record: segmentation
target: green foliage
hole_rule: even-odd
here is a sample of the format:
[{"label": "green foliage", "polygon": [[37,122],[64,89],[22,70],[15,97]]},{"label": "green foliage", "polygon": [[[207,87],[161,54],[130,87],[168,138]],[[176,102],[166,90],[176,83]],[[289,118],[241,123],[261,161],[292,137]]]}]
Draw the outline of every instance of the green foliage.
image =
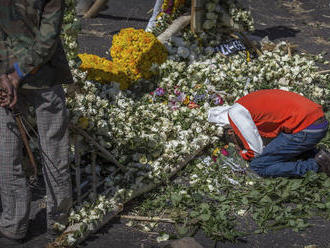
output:
[{"label": "green foliage", "polygon": [[[223,166],[220,162],[201,165],[201,160],[196,159],[191,165],[182,172],[179,178],[175,180],[176,183],[163,188],[161,192],[149,196],[137,209],[142,214],[157,215],[165,209],[168,216],[177,221],[176,229],[178,236],[184,236],[193,228],[201,228],[207,235],[216,240],[234,240],[240,236],[255,233],[262,233],[283,228],[291,228],[295,231],[301,231],[309,226],[308,219],[315,215],[320,215],[326,218],[330,218],[330,178],[324,174],[308,173],[302,178],[260,178],[250,174],[235,174],[230,169]],[[197,175],[199,180],[192,182],[186,183],[190,175]],[[239,184],[232,184],[228,178],[235,180]],[[214,186],[214,189],[208,185]]]}]

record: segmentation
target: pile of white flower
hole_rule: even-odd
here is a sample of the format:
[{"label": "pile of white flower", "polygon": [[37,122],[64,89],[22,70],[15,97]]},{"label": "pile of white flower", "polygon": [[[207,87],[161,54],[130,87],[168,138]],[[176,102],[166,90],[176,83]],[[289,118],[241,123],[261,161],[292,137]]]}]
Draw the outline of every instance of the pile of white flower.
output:
[{"label": "pile of white flower", "polygon": [[[278,88],[295,91],[316,100],[322,104],[330,89],[319,87],[328,83],[329,75],[321,75],[317,73],[318,68],[312,58],[300,55],[288,56],[285,48],[286,44],[282,42],[278,44],[272,52],[266,52],[261,56],[248,62],[243,52],[228,58],[224,58],[218,54],[212,54],[207,59],[193,62],[189,62],[179,57],[175,57],[177,61],[169,60],[159,67],[159,77],[156,81],[148,83],[157,87],[151,94],[147,93],[138,99],[134,99],[134,92],[121,92],[113,85],[102,85],[95,82],[84,81],[82,94],[76,92],[75,98],[69,98],[68,102],[73,116],[73,122],[77,121],[82,116],[87,117],[89,122],[87,131],[96,138],[98,142],[108,149],[128,170],[126,174],[117,173],[109,173],[107,180],[107,186],[112,188],[113,198],[122,201],[131,197],[135,190],[139,189],[152,182],[158,182],[165,179],[177,163],[178,159],[190,154],[200,147],[196,144],[216,143],[221,135],[221,130],[207,122],[207,112],[209,107],[226,102],[230,103],[249,92],[262,88]],[[80,222],[85,217],[75,213],[71,217],[72,222]],[[114,172],[116,167],[109,167],[105,169]],[[317,79],[318,86],[312,82]],[[86,145],[86,153],[89,147]],[[85,216],[90,219],[90,215]]]},{"label": "pile of white flower", "polygon": [[206,5],[206,16],[205,20],[203,24],[203,29],[207,31],[213,30],[219,27],[230,27],[237,30],[254,31],[254,22],[250,11],[248,11],[239,6],[238,2],[231,0],[224,1],[214,0],[209,0]]}]

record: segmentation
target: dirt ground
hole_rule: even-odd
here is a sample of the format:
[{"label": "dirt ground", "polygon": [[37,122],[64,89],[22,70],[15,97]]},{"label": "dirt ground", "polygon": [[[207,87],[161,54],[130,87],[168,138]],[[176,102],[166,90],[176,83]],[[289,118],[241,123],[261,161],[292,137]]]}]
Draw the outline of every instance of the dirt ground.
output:
[{"label": "dirt ground", "polygon": [[[330,0],[248,0],[242,2],[251,9],[256,23],[256,31],[252,34],[261,38],[267,36],[273,41],[284,40],[297,44],[300,51],[306,51],[315,55],[323,51],[330,52]],[[146,27],[155,0],[123,0],[119,1],[109,0],[108,4],[109,8],[101,13],[97,18],[82,20],[82,29],[79,39],[81,53],[92,53],[104,57],[109,57],[106,53],[111,45],[112,36],[125,27],[144,28]],[[314,218],[311,222],[312,226],[305,231],[296,233],[286,229],[265,234],[253,235],[246,237],[235,243],[229,243],[215,242],[209,239],[200,231],[195,235],[195,239],[206,248],[215,248],[278,247],[284,248],[303,247],[309,245],[315,245],[320,248],[330,248],[330,221]],[[165,243],[156,243],[157,233],[144,233],[135,228],[126,226],[127,221],[116,218],[80,246],[87,248],[97,247],[102,248],[131,248],[164,247]],[[44,191],[42,185],[33,191],[33,197],[30,227],[27,240],[28,241],[20,247],[29,248],[45,247],[45,207],[43,201]],[[0,248],[4,247],[0,238]],[[325,56],[330,61],[330,54]]]}]

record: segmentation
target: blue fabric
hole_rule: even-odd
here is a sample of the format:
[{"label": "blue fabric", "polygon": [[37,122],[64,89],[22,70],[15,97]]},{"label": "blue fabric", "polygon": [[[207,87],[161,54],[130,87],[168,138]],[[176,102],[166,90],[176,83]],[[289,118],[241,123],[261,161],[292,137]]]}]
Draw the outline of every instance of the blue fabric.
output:
[{"label": "blue fabric", "polygon": [[319,124],[312,124],[305,129],[308,129],[314,130],[317,129],[326,129],[329,123],[326,119],[321,123]]},{"label": "blue fabric", "polygon": [[18,75],[21,79],[25,76],[24,75],[19,66],[18,63],[14,63],[14,67]]},{"label": "blue fabric", "polygon": [[[324,136],[326,135],[327,129],[319,132],[307,132],[303,131],[293,134],[289,134],[281,133],[265,147],[261,155],[253,159],[250,164],[251,169],[261,176],[279,177],[302,176],[310,170],[317,172],[318,170],[318,165],[313,157],[313,152],[311,152]],[[304,160],[298,157],[304,155]]]}]

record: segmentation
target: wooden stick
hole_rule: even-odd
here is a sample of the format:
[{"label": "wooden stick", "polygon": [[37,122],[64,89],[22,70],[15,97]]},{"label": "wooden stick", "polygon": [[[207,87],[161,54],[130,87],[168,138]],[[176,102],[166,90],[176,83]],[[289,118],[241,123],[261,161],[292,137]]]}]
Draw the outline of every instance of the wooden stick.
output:
[{"label": "wooden stick", "polygon": [[289,57],[293,56],[292,55],[291,49],[291,45],[289,44],[287,44],[288,54]]},{"label": "wooden stick", "polygon": [[106,3],[109,0],[96,0],[95,2],[85,14],[83,17],[84,18],[90,18],[94,17],[100,12],[102,8]]},{"label": "wooden stick", "polygon": [[330,73],[330,70],[325,70],[317,72],[319,74],[325,74]]},{"label": "wooden stick", "polygon": [[121,169],[121,171],[125,173],[127,171],[125,167],[118,162],[112,155],[112,154],[103,147],[96,142],[87,132],[79,128],[72,125],[70,125],[70,128],[75,132],[81,135],[89,141],[102,153],[103,153],[104,157],[105,158],[109,161],[113,162],[115,165]]},{"label": "wooden stick", "polygon": [[229,33],[231,34],[229,35],[235,39],[239,39],[241,38],[233,33]]},{"label": "wooden stick", "polygon": [[26,133],[23,126],[22,121],[21,113],[15,113],[14,111],[15,120],[22,138],[24,146],[25,146],[29,159],[33,168],[34,173],[33,176],[33,180],[37,180],[37,165],[33,154],[28,141]]},{"label": "wooden stick", "polygon": [[204,15],[205,11],[205,7],[204,7],[206,4],[204,0],[192,0],[191,5],[191,24],[190,22],[192,32],[196,33],[200,33],[202,30],[202,19]]},{"label": "wooden stick", "polygon": [[94,200],[96,199],[97,191],[97,183],[96,166],[96,153],[97,152],[93,151],[91,157],[92,161],[91,165],[92,173],[92,193],[93,191],[92,199]]},{"label": "wooden stick", "polygon": [[75,172],[75,176],[77,191],[77,200],[78,204],[80,204],[82,199],[81,196],[81,186],[80,188],[81,182],[81,170],[80,165],[81,159],[79,150],[79,146],[78,139],[77,135],[74,135],[75,159],[75,166],[76,164]]},{"label": "wooden stick", "polygon": [[222,52],[218,51],[217,53],[221,55],[220,56],[226,59],[228,59],[227,56],[225,56]]},{"label": "wooden stick", "polygon": [[154,217],[135,216],[127,215],[120,215],[120,218],[124,218],[125,219],[141,221],[156,222],[160,222],[173,223],[177,223],[174,220],[166,218]]}]

